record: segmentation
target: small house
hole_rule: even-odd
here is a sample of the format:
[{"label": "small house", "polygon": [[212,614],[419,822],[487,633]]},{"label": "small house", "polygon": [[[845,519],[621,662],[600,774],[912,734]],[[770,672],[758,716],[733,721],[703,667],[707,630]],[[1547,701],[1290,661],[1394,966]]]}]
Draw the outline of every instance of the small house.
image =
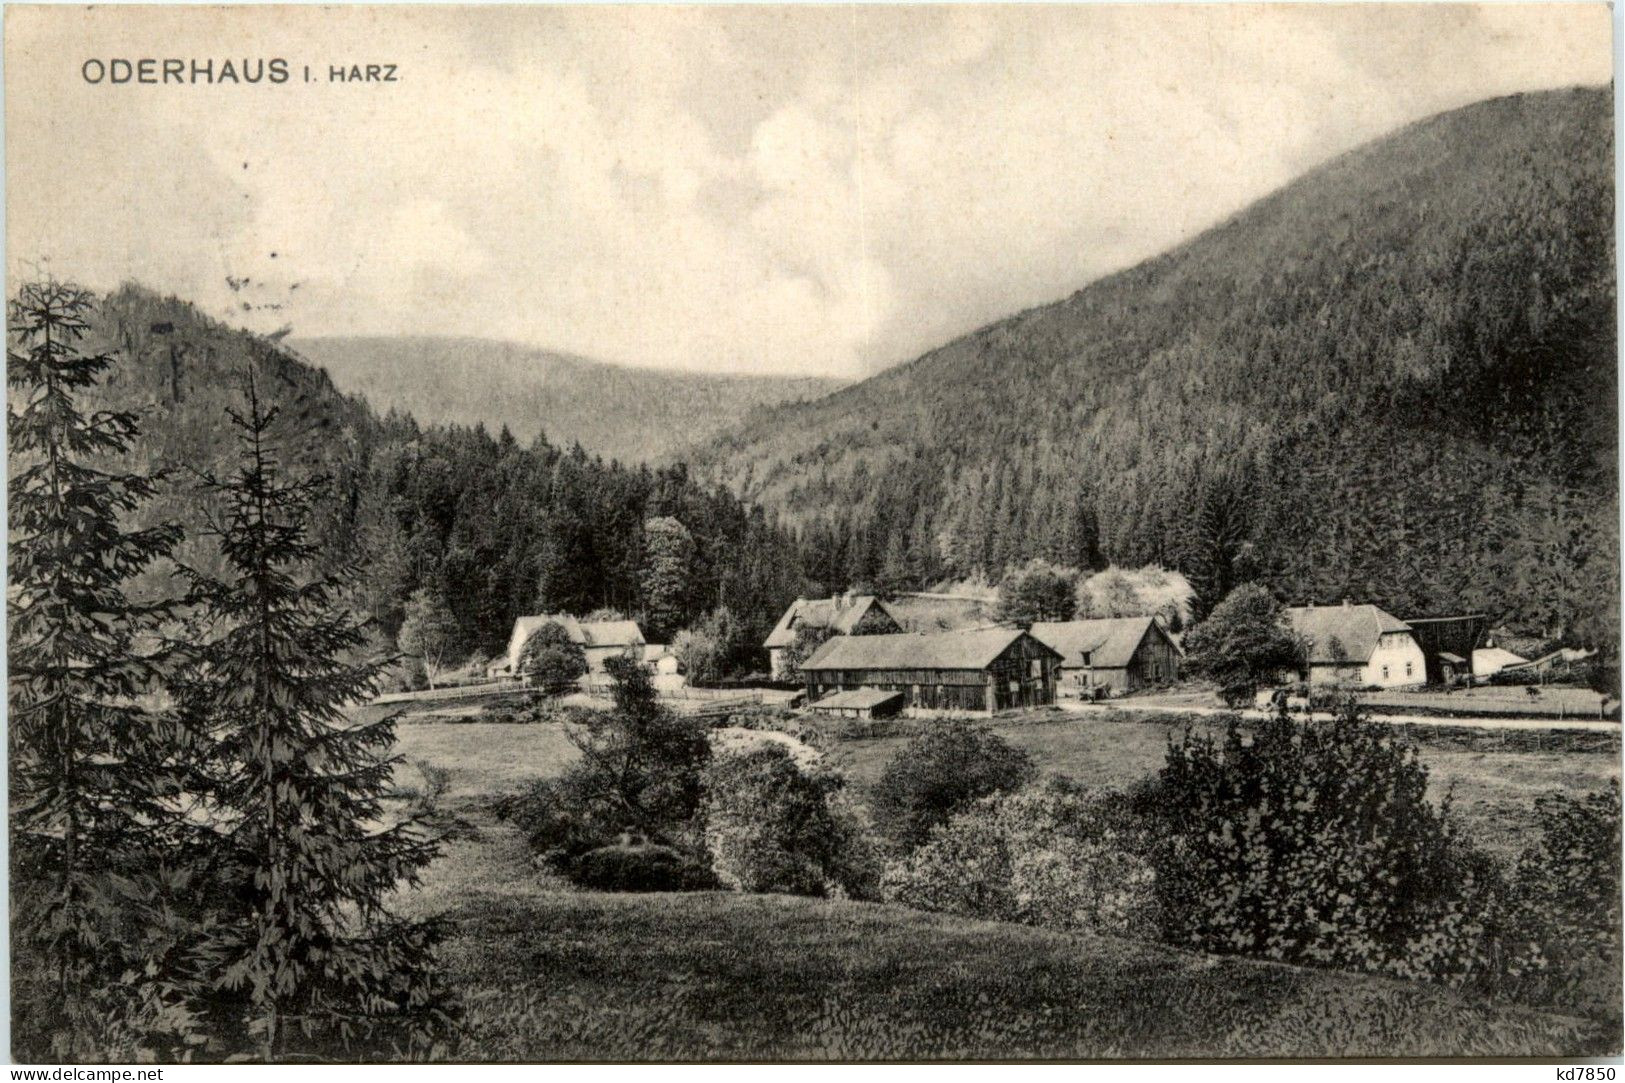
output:
[{"label": "small house", "polygon": [[520,657],[525,643],[534,632],[550,622],[563,626],[571,641],[583,648],[589,673],[603,673],[605,660],[613,656],[631,654],[641,658],[646,646],[642,632],[636,622],[629,620],[601,621],[584,621],[567,614],[540,614],[516,618],[506,653],[506,675],[518,675]]},{"label": "small house", "polygon": [[1373,604],[1352,604],[1346,601],[1342,605],[1289,607],[1284,611],[1292,629],[1304,642],[1308,667],[1297,675],[1313,684],[1390,687],[1420,686],[1427,681],[1427,659],[1409,624]]},{"label": "small house", "polygon": [[903,694],[902,708],[926,711],[981,712],[1053,704],[1055,697],[1056,668],[1061,660],[1060,654],[1023,630],[1007,628],[942,633],[838,636],[822,644],[800,667],[806,686],[808,703],[815,705],[836,693],[859,690],[878,690]]},{"label": "small house", "polygon": [[679,660],[668,644],[644,644],[642,658],[650,672],[659,675],[670,675],[679,673]]},{"label": "small house", "polygon": [[1505,669],[1522,666],[1528,663],[1529,659],[1500,647],[1491,646],[1475,650],[1471,658],[1472,674],[1478,678],[1487,678]]},{"label": "small house", "polygon": [[1030,632],[1061,655],[1059,682],[1063,688],[1083,695],[1099,689],[1119,694],[1178,681],[1182,652],[1159,620],[1151,616],[1034,623]]},{"label": "small house", "polygon": [[825,599],[811,599],[799,598],[788,608],[763,644],[769,653],[770,673],[774,680],[784,680],[786,675],[785,651],[796,642],[799,633],[805,628],[824,629],[835,635],[856,636],[903,632],[904,627],[881,600],[871,595],[844,594]]}]

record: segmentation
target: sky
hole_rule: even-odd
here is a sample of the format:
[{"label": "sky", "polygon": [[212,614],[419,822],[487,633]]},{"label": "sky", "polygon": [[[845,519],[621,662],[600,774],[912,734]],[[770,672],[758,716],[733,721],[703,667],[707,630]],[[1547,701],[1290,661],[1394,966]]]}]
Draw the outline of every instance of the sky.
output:
[{"label": "sky", "polygon": [[[1611,76],[1610,16],[1604,4],[974,6],[6,8],[7,274],[48,274],[104,289],[133,278],[256,331],[291,326],[295,335],[452,334],[500,338],[614,362],[694,370],[859,377],[914,356],[993,319],[1061,296],[1192,236],[1324,160],[1421,117],[1507,92],[1606,82]],[[281,57],[291,76],[281,84],[115,84],[87,69],[120,58],[244,64]],[[394,82],[330,82],[330,66],[394,64]]]}]

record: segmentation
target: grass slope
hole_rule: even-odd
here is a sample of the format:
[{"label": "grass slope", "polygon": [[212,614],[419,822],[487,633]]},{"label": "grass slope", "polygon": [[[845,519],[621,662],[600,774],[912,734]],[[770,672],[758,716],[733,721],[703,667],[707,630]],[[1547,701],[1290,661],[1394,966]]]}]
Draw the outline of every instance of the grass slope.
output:
[{"label": "grass slope", "polygon": [[445,961],[469,1004],[471,1032],[464,1056],[485,1060],[791,1060],[1259,1057],[1567,1057],[1602,1054],[1618,1042],[1590,1023],[1481,1002],[1433,987],[1184,952],[1149,943],[1072,935],[851,902],[731,894],[613,895],[558,889],[529,866],[522,840],[510,829],[486,821],[475,839],[458,841],[407,905],[418,913],[445,912],[460,928],[445,949]]},{"label": "grass slope", "polygon": [[557,445],[579,442],[591,452],[624,462],[664,460],[678,446],[707,438],[761,408],[820,396],[840,387],[843,381],[817,378],[692,373],[614,365],[503,342],[471,338],[398,336],[394,337],[330,337],[293,340],[292,346],[327,371],[344,392],[363,395],[382,412],[391,408],[410,413],[428,423],[484,424],[493,430],[505,424],[524,443],[541,433]]}]

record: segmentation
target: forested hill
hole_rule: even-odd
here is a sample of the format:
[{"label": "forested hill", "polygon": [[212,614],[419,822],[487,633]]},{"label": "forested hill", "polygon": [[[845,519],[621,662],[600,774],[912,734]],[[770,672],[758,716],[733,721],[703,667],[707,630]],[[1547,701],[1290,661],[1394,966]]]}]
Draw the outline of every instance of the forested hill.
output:
[{"label": "forested hill", "polygon": [[549,610],[583,614],[604,606],[642,617],[650,607],[646,521],[661,518],[660,537],[679,535],[677,575],[668,575],[651,636],[665,636],[725,604],[746,636],[762,637],[802,587],[794,545],[768,518],[721,490],[691,483],[684,467],[622,466],[543,436],[521,442],[504,428],[423,424],[395,410],[381,416],[360,397],[341,395],[327,375],[275,342],[213,321],[186,302],[130,285],[99,301],[85,349],[110,352],[116,360],[103,383],[85,396],[83,406],[136,410],[143,430],[132,456],[135,466],[171,471],[160,497],[139,512],[145,521],[178,521],[189,531],[181,559],[208,565],[216,545],[204,532],[198,474],[234,471],[239,450],[226,410],[243,410],[242,389],[251,375],[258,392],[281,411],[274,432],[279,458],[292,474],[329,476],[318,506],[318,538],[332,562],[358,561],[357,604],[375,618],[383,641],[392,639],[413,599],[448,612],[461,632],[453,655],[491,654],[506,643],[515,615]]},{"label": "forested hill", "polygon": [[290,345],[327,371],[342,391],[362,394],[380,410],[399,409],[429,423],[507,425],[521,441],[542,433],[557,444],[580,443],[593,453],[625,462],[662,461],[676,448],[712,436],[760,407],[821,396],[841,386],[839,380],[776,376],[709,374],[620,366],[483,338],[401,337],[333,337],[290,340]]},{"label": "forested hill", "polygon": [[811,404],[788,406],[755,418],[699,455],[695,469],[775,508],[806,530],[830,580],[903,585],[1005,566],[1035,554],[1074,565],[1165,563],[1187,572],[1207,606],[1241,578],[1264,577],[1289,600],[1364,598],[1404,615],[1476,609],[1549,634],[1596,638],[1617,625],[1616,369],[1611,91],[1603,87],[1499,98],[1426,120],[1335,159],[1182,246],[1046,306],[994,323],[898,368]]}]

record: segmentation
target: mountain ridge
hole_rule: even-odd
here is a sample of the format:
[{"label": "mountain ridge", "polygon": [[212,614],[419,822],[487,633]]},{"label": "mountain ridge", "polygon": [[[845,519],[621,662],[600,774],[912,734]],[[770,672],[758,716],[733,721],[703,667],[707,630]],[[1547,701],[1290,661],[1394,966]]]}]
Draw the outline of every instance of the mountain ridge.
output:
[{"label": "mountain ridge", "polygon": [[[775,509],[829,554],[813,577],[835,582],[907,585],[1002,568],[1035,555],[1076,565],[1166,563],[1192,575],[1207,606],[1241,577],[1265,578],[1287,598],[1362,596],[1412,613],[1469,604],[1552,631],[1611,622],[1586,592],[1613,597],[1617,499],[1611,90],[1582,88],[1496,98],[1422,120],[1329,160],[1192,239],[1051,302],[1010,315],[819,401],[765,411],[693,452],[695,472]],[[1562,544],[1565,583],[1536,574],[1542,519],[1592,539]]]},{"label": "mountain ridge", "polygon": [[431,423],[506,425],[521,441],[539,434],[560,445],[580,442],[588,451],[625,462],[668,460],[678,447],[713,434],[758,409],[826,393],[844,384],[836,379],[743,373],[713,374],[605,362],[570,353],[475,336],[372,336],[291,337],[287,345],[316,367],[324,369],[343,392],[364,395],[381,413],[395,408]]}]

